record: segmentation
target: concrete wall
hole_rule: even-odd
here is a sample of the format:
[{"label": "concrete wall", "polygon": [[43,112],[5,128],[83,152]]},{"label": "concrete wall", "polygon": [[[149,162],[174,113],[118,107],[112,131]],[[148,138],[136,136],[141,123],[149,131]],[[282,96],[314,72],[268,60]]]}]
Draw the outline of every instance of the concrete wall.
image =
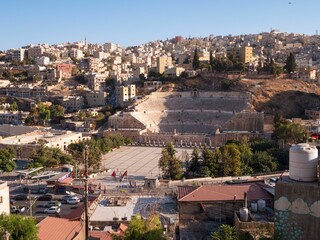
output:
[{"label": "concrete wall", "polygon": [[41,129],[43,127],[35,127],[29,126],[15,125],[5,124],[1,124],[0,127],[0,136],[5,136],[3,137],[18,135],[29,133],[34,131],[37,130]]},{"label": "concrete wall", "polygon": [[320,233],[320,186],[316,183],[302,183],[288,180],[287,182],[283,181],[277,182],[275,190],[275,236],[281,239],[287,239],[294,240],[303,239],[314,240],[319,239]]}]

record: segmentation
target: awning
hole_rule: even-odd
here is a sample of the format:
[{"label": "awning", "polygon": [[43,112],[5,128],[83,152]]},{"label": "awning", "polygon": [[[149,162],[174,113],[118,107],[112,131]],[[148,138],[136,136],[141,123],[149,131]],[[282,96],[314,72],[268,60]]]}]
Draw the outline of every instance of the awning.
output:
[{"label": "awning", "polygon": [[64,186],[67,185],[71,185],[71,183],[72,183],[74,179],[69,177],[70,178],[67,178],[63,180],[58,182],[58,185],[62,186],[60,185]]}]

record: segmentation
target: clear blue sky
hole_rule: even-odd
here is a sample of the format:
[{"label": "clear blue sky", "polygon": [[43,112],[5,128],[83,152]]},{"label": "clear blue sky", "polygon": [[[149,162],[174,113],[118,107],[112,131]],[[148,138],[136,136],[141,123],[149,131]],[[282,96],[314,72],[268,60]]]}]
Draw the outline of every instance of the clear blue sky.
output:
[{"label": "clear blue sky", "polygon": [[270,27],[283,31],[310,34],[314,34],[318,28],[320,34],[320,0],[314,0],[175,0],[0,0],[1,23],[0,50],[19,47],[27,44],[72,42],[86,39],[91,43],[100,43],[111,42],[118,43],[123,46],[131,46],[155,40],[170,38],[179,35],[186,37],[202,37],[212,34],[217,35],[258,33],[264,31],[270,31]]}]

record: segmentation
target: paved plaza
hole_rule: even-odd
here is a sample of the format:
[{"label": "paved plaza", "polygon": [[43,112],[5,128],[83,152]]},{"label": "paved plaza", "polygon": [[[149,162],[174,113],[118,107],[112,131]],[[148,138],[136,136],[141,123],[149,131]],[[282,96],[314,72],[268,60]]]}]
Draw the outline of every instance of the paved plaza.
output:
[{"label": "paved plaza", "polygon": [[[159,171],[158,162],[161,156],[162,147],[143,147],[125,146],[104,155],[103,158],[103,164],[107,169],[111,169],[111,173],[116,170],[117,175],[126,171],[128,171],[128,176],[132,176],[136,179],[142,179],[147,176],[148,177],[159,177]],[[177,151],[176,156],[183,160],[185,155],[188,154],[190,158],[193,149],[181,148],[177,148],[176,151]]]}]

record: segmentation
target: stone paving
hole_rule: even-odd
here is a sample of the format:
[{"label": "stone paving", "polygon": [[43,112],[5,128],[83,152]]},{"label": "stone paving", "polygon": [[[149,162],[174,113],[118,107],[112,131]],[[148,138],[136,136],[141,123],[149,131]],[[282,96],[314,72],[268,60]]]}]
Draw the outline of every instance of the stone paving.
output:
[{"label": "stone paving", "polygon": [[[159,177],[159,171],[158,162],[161,156],[162,147],[141,147],[125,146],[104,155],[103,158],[103,166],[108,169],[111,169],[111,174],[114,170],[118,176],[121,173],[123,174],[126,171],[128,171],[128,176],[134,177],[137,179],[147,177]],[[181,148],[177,148],[176,151],[177,151],[176,156],[182,159],[188,152],[189,158],[193,150],[194,149]]]}]

